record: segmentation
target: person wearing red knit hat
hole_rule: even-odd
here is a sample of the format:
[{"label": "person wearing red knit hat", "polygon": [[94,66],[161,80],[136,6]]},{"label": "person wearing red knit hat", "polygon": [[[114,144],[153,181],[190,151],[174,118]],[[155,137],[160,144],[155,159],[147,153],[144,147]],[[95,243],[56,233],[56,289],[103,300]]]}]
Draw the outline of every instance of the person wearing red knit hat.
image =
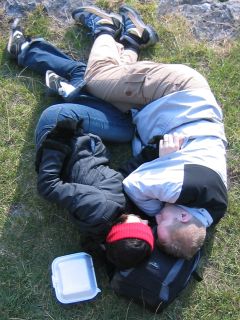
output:
[{"label": "person wearing red knit hat", "polygon": [[144,220],[134,214],[128,214],[130,215],[123,214],[114,224],[110,230],[106,238],[106,253],[108,260],[112,262],[116,266],[120,269],[125,269],[134,267],[144,260],[150,255],[153,250],[154,246],[154,239],[153,234],[151,229],[148,225],[148,220]]},{"label": "person wearing red knit hat", "polygon": [[[50,130],[37,151],[36,160],[36,169],[38,174],[37,187],[39,194],[47,200],[67,210],[71,219],[77,226],[79,231],[91,238],[91,243],[106,244],[106,256],[117,268],[122,269],[132,268],[149,256],[153,249],[154,240],[152,232],[146,221],[133,214],[126,214],[134,209],[123,191],[122,181],[124,177],[121,173],[109,167],[109,160],[106,148],[100,138],[92,134],[83,134],[80,122],[69,118],[63,120],[57,119],[55,126]],[[50,120],[51,110],[55,115],[56,109],[49,107],[40,118],[36,130],[41,135],[43,131],[42,120],[47,119],[48,129],[52,123]]]}]

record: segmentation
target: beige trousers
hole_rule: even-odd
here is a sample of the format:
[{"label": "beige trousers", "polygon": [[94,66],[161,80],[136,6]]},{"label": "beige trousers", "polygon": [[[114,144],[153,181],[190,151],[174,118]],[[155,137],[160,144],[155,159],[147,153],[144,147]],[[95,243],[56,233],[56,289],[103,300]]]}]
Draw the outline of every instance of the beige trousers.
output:
[{"label": "beige trousers", "polygon": [[85,76],[86,84],[86,88],[88,92],[102,99],[111,103],[121,111],[126,112],[132,108],[141,108],[151,102],[168,94],[182,90],[191,89],[198,89],[203,88],[211,90],[205,78],[196,71],[186,65],[178,64],[164,64],[147,61],[137,61],[137,53],[131,50],[124,50],[123,46],[115,41],[110,35],[100,35],[94,42],[89,58]]}]

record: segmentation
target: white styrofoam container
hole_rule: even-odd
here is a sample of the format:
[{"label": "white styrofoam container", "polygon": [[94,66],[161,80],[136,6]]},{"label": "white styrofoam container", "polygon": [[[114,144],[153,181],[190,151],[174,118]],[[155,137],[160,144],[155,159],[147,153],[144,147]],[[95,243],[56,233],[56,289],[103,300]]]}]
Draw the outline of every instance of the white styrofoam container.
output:
[{"label": "white styrofoam container", "polygon": [[94,268],[91,256],[89,254],[82,252],[55,258],[52,263],[52,283],[55,290],[56,296],[59,301],[66,304],[88,300],[94,298],[101,290],[97,286]]}]

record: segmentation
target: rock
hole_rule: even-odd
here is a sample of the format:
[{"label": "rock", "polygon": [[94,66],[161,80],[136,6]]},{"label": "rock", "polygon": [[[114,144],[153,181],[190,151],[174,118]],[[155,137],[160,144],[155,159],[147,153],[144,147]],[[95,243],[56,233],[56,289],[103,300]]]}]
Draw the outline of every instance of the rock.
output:
[{"label": "rock", "polygon": [[[184,16],[191,24],[193,33],[197,39],[201,40],[216,41],[221,41],[227,38],[234,39],[240,36],[240,0],[225,0],[220,1],[216,0],[159,0],[158,12],[159,16],[170,14],[179,14]],[[55,0],[57,1],[46,0],[42,1],[38,0],[3,0],[4,9],[7,15],[15,17],[18,16],[22,16],[27,12],[34,10],[37,5],[41,4],[45,7],[48,14],[56,18],[65,23],[70,24],[72,23],[71,14],[72,10],[82,5],[87,5],[94,4],[96,1],[62,0]]]},{"label": "rock", "polygon": [[7,15],[14,17],[20,17],[24,16],[26,12],[33,11],[36,7],[36,6],[40,4],[44,6],[49,15],[61,20],[62,21],[69,24],[72,23],[71,16],[71,12],[76,8],[83,5],[91,5],[94,1],[89,0],[84,2],[75,0],[55,0],[57,1],[46,0],[42,1],[38,0],[4,0],[4,9]]},{"label": "rock", "polygon": [[211,0],[208,1],[204,0],[195,1],[187,0],[178,1],[170,0],[162,0],[159,4],[159,15],[174,14],[184,15],[191,24],[193,33],[197,39],[201,40],[216,41],[221,41],[227,38],[235,39],[235,38],[239,37],[240,31],[240,1],[238,0],[221,1]]}]

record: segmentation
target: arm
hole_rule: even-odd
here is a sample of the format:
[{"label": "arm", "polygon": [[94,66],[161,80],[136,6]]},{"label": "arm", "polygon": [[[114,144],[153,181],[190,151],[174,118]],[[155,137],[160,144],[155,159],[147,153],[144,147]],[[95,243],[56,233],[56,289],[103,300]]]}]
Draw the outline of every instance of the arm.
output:
[{"label": "arm", "polygon": [[173,134],[165,134],[164,136],[160,135],[159,136],[155,136],[148,142],[151,144],[155,144],[155,147],[151,146],[148,146],[142,149],[141,153],[135,157],[133,157],[120,167],[120,172],[126,177],[144,163],[149,162],[158,158],[158,157],[162,157],[173,152],[180,150],[184,140],[184,137],[179,134],[175,133]]},{"label": "arm", "polygon": [[138,207],[148,215],[155,215],[160,211],[164,202],[175,203],[178,198],[181,191],[183,179],[183,171],[184,163],[181,161],[172,161],[167,157],[163,157],[143,164],[123,180],[124,189],[127,194]]},{"label": "arm", "polygon": [[[104,188],[95,187],[91,184],[82,184],[63,181],[62,177],[68,157],[72,152],[71,148],[73,136],[82,136],[81,123],[71,119],[67,119],[57,123],[56,127],[50,132],[47,138],[43,143],[38,159],[38,191],[47,200],[58,204],[60,207],[65,208],[69,211],[70,215],[78,225],[81,231],[97,231],[103,228],[111,220],[117,216],[120,210],[124,207],[125,201],[122,191],[122,184],[118,175],[110,179],[110,182],[106,181],[107,186],[114,184],[114,189],[119,197],[114,198],[109,196],[110,200],[106,198],[107,190],[105,193]],[[91,146],[94,150],[95,165],[103,164],[105,160],[105,147],[95,138],[96,145]],[[84,149],[84,142],[88,141],[84,135],[82,139]]]},{"label": "arm", "polygon": [[149,215],[156,215],[161,209],[164,202],[168,202],[172,203],[176,201],[176,193],[180,187],[178,183],[176,183],[172,180],[174,175],[179,176],[178,172],[174,173],[172,169],[168,170],[169,164],[168,159],[165,163],[162,161],[150,163],[152,161],[179,150],[181,148],[183,141],[183,136],[176,134],[163,135],[155,136],[148,142],[157,146],[155,148],[150,146],[144,148],[138,156],[129,160],[121,169],[125,179],[123,183],[125,191],[131,200],[144,212]]},{"label": "arm", "polygon": [[66,119],[61,121],[57,122],[56,126],[48,133],[46,140],[44,140],[41,146],[37,151],[35,161],[35,167],[37,174],[39,171],[39,165],[40,167],[42,157],[43,149],[46,148],[57,150],[61,151],[65,153],[70,153],[71,151],[71,146],[70,148],[72,138],[76,135],[81,135],[82,133],[82,129],[81,127],[82,121],[77,121],[73,119]]},{"label": "arm", "polygon": [[93,186],[79,184],[77,183],[70,183],[62,181],[60,177],[64,162],[66,158],[66,153],[57,150],[49,149],[44,149],[43,151],[41,163],[39,168],[39,172],[37,186],[39,194],[49,201],[58,204],[59,206],[68,210],[75,223],[77,223],[81,231],[95,231],[97,232],[107,227],[109,220],[113,220],[118,214],[121,208],[121,205],[117,203],[113,203],[107,200],[104,192]]}]

